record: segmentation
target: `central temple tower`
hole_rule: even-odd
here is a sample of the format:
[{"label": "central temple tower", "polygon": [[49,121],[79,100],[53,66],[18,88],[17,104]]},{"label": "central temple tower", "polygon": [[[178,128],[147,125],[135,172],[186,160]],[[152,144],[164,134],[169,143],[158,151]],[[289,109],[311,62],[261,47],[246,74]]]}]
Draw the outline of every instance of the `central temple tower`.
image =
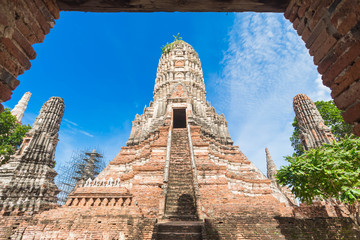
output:
[{"label": "central temple tower", "polygon": [[194,125],[201,126],[201,131],[206,135],[216,140],[217,142],[228,145],[233,143],[229,135],[224,115],[218,115],[215,110],[206,99],[206,92],[200,60],[197,54],[191,45],[181,40],[177,40],[168,47],[163,53],[159,61],[156,77],[154,91],[154,101],[149,103],[149,107],[145,107],[144,111],[142,115],[136,115],[133,125],[129,140],[126,144],[129,146],[138,144],[148,138],[150,134],[158,130],[158,126],[171,126],[175,128],[186,127],[188,125]]},{"label": "central temple tower", "polygon": [[[293,220],[294,214],[293,199],[284,193],[281,187],[261,173],[243,154],[230,138],[224,114],[219,115],[206,99],[206,92],[200,60],[197,54],[189,44],[180,39],[166,46],[160,59],[156,75],[153,100],[141,115],[136,114],[126,148],[122,147],[119,153],[95,179],[89,179],[70,193],[65,206],[34,216],[33,221],[22,225],[16,237],[44,239],[205,239],[286,239],[277,229],[284,226],[284,234],[298,234],[298,229]],[[308,226],[317,226],[311,222]]]}]

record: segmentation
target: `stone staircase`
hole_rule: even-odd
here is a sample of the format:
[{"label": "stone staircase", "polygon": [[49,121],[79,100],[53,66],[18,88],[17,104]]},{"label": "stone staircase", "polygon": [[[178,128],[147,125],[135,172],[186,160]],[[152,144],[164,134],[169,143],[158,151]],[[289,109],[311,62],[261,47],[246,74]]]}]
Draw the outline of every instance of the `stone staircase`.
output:
[{"label": "stone staircase", "polygon": [[165,223],[161,223],[157,225],[157,235],[156,239],[159,240],[206,240],[203,236],[204,228],[204,223],[201,221],[172,221]]},{"label": "stone staircase", "polygon": [[165,203],[165,215],[161,222],[156,225],[156,240],[205,240],[205,231],[204,222],[198,220],[196,208],[196,201],[193,180],[193,174],[189,144],[188,133],[186,128],[176,128],[172,130],[171,148],[170,155],[169,174],[167,192]]},{"label": "stone staircase", "polygon": [[196,207],[196,201],[193,180],[193,173],[191,165],[191,160],[187,128],[175,128],[172,132],[169,172],[168,184],[165,208],[165,217],[169,219],[178,220],[197,220]]}]

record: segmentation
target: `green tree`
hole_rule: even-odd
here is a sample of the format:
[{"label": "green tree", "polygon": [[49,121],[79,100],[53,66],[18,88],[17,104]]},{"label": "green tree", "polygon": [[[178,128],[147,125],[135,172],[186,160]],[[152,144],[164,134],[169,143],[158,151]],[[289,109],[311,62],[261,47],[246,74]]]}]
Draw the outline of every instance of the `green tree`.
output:
[{"label": "green tree", "polygon": [[0,161],[1,159],[0,165],[1,165],[7,162],[12,154],[14,154],[16,149],[22,142],[22,140],[25,135],[31,128],[29,125],[22,125],[17,122],[15,116],[11,115],[10,109],[6,108],[0,115]]},{"label": "green tree", "polygon": [[350,217],[358,227],[360,224],[359,212],[360,190],[360,138],[353,136],[346,136],[335,144],[325,144],[321,147],[307,151],[301,156],[289,156],[285,157],[289,164],[288,166],[284,166],[278,171],[277,178],[279,184],[289,186],[293,194],[303,202],[310,204],[316,197],[324,200],[333,201],[334,204],[341,204],[347,208],[350,213]]},{"label": "green tree", "polygon": [[[335,139],[338,141],[346,136],[352,134],[352,125],[345,123],[342,117],[342,111],[337,108],[332,100],[328,101],[316,101],[315,104],[318,110],[324,121],[325,125],[329,127],[334,135]],[[296,116],[292,125],[294,128],[293,134],[290,138],[291,144],[294,149],[294,153],[297,157],[304,153],[301,141],[299,137],[299,128]]]}]

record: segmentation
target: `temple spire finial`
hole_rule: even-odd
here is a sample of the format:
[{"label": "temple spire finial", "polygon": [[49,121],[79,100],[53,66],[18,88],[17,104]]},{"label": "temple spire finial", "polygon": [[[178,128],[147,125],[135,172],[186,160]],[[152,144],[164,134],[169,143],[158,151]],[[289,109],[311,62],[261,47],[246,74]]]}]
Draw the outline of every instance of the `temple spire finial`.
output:
[{"label": "temple spire finial", "polygon": [[18,122],[22,122],[21,121],[24,115],[24,113],[27,107],[27,105],[31,96],[31,92],[26,92],[22,97],[16,106],[11,110],[11,114],[16,117]]},{"label": "temple spire finial", "polygon": [[275,164],[269,152],[268,148],[265,148],[266,157],[267,167],[267,176],[271,181],[275,181],[276,179],[275,180],[275,176],[277,173],[277,169]]}]

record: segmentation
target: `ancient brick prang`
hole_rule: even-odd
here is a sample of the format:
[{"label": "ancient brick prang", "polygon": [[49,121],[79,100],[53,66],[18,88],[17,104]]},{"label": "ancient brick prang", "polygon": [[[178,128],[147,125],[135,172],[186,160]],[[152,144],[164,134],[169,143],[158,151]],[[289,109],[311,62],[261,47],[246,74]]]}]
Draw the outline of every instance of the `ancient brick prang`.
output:
[{"label": "ancient brick prang", "polygon": [[233,143],[229,134],[224,114],[218,115],[215,110],[206,99],[206,94],[202,70],[200,60],[197,54],[191,45],[179,39],[168,52],[163,53],[159,61],[156,77],[154,91],[154,102],[150,102],[149,107],[145,107],[142,115],[136,115],[133,126],[127,145],[131,145],[138,144],[148,138],[150,134],[157,130],[159,126],[169,125],[172,111],[170,111],[171,105],[185,103],[189,105],[188,109],[189,114],[187,122],[202,126],[201,130],[207,135],[213,138],[220,143],[229,144]]},{"label": "ancient brick prang", "polygon": [[[191,46],[183,41],[177,41],[169,52],[165,52],[161,57],[155,82],[154,99],[141,115],[136,116],[127,146],[122,148],[119,153],[95,179],[88,179],[83,185],[79,185],[70,195],[64,207],[46,211],[36,215],[29,221],[20,225],[13,238],[58,239],[89,239],[122,239],[125,235],[129,239],[208,239],[232,239],[285,239],[286,227],[282,226],[281,218],[290,223],[294,218],[294,205],[283,189],[262,174],[232,142],[227,129],[227,125],[224,115],[219,116],[206,100],[206,94],[199,58]],[[300,235],[304,231],[293,226],[290,234]],[[285,228],[284,234],[279,232],[280,227]],[[322,230],[322,237],[327,234]],[[273,173],[276,168],[272,165]],[[344,227],[339,227],[340,232]]]},{"label": "ancient brick prang", "polygon": [[27,105],[31,96],[31,94],[30,92],[26,92],[22,97],[16,106],[11,110],[11,114],[16,117],[18,122],[20,123],[24,115],[24,113],[27,107]]},{"label": "ancient brick prang", "polygon": [[55,163],[54,158],[55,150],[58,140],[58,133],[61,121],[64,111],[64,103],[62,99],[58,97],[51,97],[43,106],[33,125],[32,129],[28,132],[21,145],[14,155],[10,158],[9,162],[0,168],[0,203],[1,213],[9,215],[25,212],[31,213],[43,211],[52,208],[56,207],[58,189],[54,183],[54,178],[57,174],[53,168]]},{"label": "ancient brick prang", "polygon": [[332,143],[335,139],[329,128],[325,125],[323,120],[313,101],[309,97],[304,94],[299,94],[294,97],[293,101],[293,105],[299,128],[300,133],[299,136],[302,142],[303,148],[306,150],[319,147],[326,143]]}]

